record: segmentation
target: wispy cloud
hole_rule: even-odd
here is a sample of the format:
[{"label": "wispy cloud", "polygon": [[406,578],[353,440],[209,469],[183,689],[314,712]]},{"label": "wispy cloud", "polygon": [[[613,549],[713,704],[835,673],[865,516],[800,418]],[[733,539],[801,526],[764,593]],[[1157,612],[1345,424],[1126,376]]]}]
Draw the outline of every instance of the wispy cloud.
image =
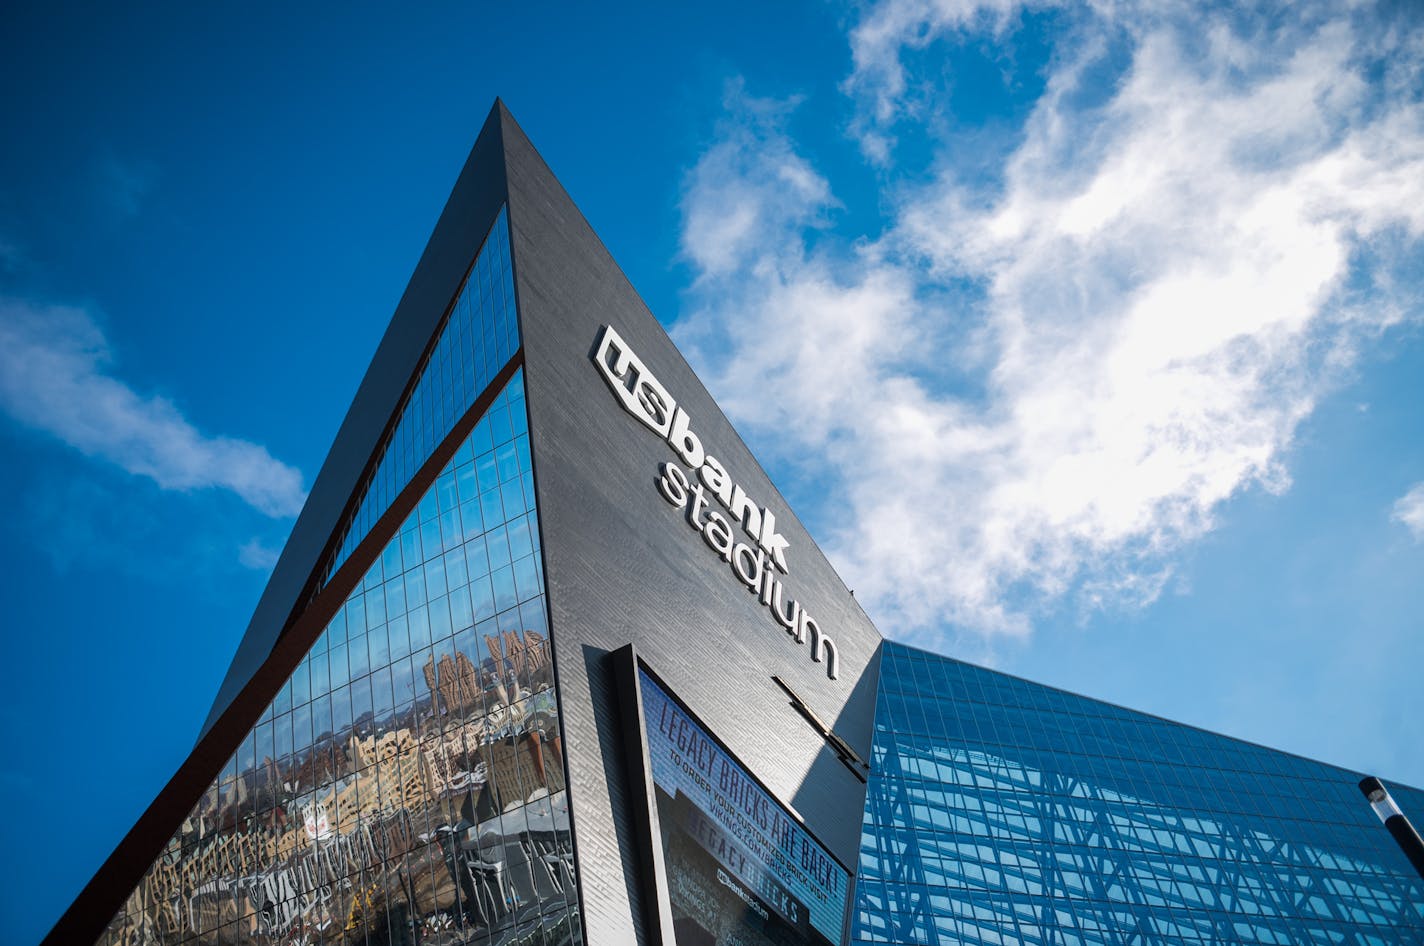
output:
[{"label": "wispy cloud", "polygon": [[277,562],[280,550],[270,547],[257,538],[253,538],[242,545],[238,551],[238,559],[241,566],[260,572],[269,572]]},{"label": "wispy cloud", "polygon": [[842,90],[861,105],[850,127],[867,159],[878,165],[888,165],[895,144],[894,127],[903,121],[930,117],[937,109],[934,85],[911,81],[904,59],[909,52],[925,50],[946,34],[976,29],[996,37],[1003,35],[1019,12],[1029,7],[1050,5],[1016,0],[887,0],[869,5],[849,36],[854,69],[842,84]]},{"label": "wispy cloud", "polygon": [[[262,562],[263,537],[283,527],[279,521],[266,528],[257,514],[243,504],[207,502],[200,493],[169,493],[147,479],[136,481],[109,464],[92,464],[62,476],[30,477],[16,496],[17,514],[5,522],[7,541],[38,554],[60,575],[109,574],[150,586],[176,583],[216,591],[235,580],[248,581],[248,572],[269,570]],[[244,545],[242,537],[252,535],[255,527],[259,534]]]},{"label": "wispy cloud", "polygon": [[723,103],[734,116],[723,125],[721,139],[706,153],[692,172],[684,203],[683,252],[706,279],[757,268],[769,243],[791,250],[802,241],[805,228],[816,226],[823,218],[822,211],[834,205],[829,185],[777,130],[799,104],[798,100],[776,101],[748,96],[741,79],[727,83]]},{"label": "wispy cloud", "polygon": [[1416,541],[1424,541],[1424,481],[1416,484],[1394,503],[1391,519],[1404,525],[1410,532]]},{"label": "wispy cloud", "polygon": [[[827,546],[878,620],[899,634],[939,635],[946,626],[1022,634],[1038,610],[1069,600],[1086,609],[1148,603],[1166,586],[1177,551],[1212,528],[1222,503],[1245,489],[1286,490],[1294,431],[1355,358],[1359,342],[1406,316],[1410,302],[1391,289],[1392,253],[1424,236],[1424,113],[1417,90],[1424,48],[1416,37],[1329,7],[1299,8],[1291,21],[1167,4],[1135,17],[1119,4],[1077,9],[1057,42],[1045,84],[1000,175],[965,177],[953,164],[953,140],[930,168],[897,167],[895,177],[930,181],[887,193],[894,210],[883,232],[853,241],[823,232],[836,198],[766,102],[733,103],[720,138],[688,176],[683,247],[700,275],[677,331],[738,423],[777,448],[831,461],[816,490],[843,512]],[[922,76],[908,75],[902,52],[957,42],[970,32],[1012,33],[1015,5],[892,1],[869,7],[851,35],[855,71],[843,87],[854,97],[869,158],[893,166],[895,131],[940,106]],[[738,220],[730,259],[720,247],[717,217],[732,207]]]},{"label": "wispy cloud", "polygon": [[211,488],[226,489],[262,513],[276,517],[295,516],[305,499],[300,471],[273,458],[264,447],[241,439],[203,434],[166,398],[142,395],[112,373],[113,359],[103,332],[87,312],[77,307],[39,304],[16,298],[0,298],[0,408],[21,424],[52,435],[90,457],[107,461],[130,473],[150,478],[162,488],[183,491]]}]

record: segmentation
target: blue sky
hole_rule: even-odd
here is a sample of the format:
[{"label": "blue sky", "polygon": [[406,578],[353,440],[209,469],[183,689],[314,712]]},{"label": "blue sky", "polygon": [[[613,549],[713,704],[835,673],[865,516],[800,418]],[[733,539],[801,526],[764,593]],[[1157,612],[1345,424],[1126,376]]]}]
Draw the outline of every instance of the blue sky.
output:
[{"label": "blue sky", "polygon": [[5,849],[0,920],[17,942],[37,941],[185,756],[310,483],[494,96],[503,96],[655,313],[665,322],[881,628],[902,639],[1117,703],[1424,786],[1424,627],[1424,246],[1424,35],[1405,4],[1212,9],[1157,0],[1096,4],[889,0],[880,3],[541,8],[530,14],[431,3],[413,14],[384,7],[154,7],[142,12],[9,4],[0,22],[0,374],[0,482],[12,509],[0,522],[0,610],[9,657],[0,672],[0,707],[9,750],[0,761]]}]

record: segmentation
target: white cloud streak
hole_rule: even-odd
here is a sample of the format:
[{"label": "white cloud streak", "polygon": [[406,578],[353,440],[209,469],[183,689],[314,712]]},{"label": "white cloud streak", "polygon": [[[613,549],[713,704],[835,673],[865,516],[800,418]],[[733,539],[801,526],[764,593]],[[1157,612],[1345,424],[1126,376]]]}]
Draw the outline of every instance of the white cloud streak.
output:
[{"label": "white cloud streak", "polygon": [[275,567],[280,555],[280,549],[270,547],[257,538],[252,538],[241,546],[238,551],[238,561],[243,567],[260,572],[269,572]]},{"label": "white cloud streak", "polygon": [[16,298],[0,298],[0,408],[21,424],[53,436],[90,457],[107,461],[130,473],[147,477],[164,489],[187,491],[209,488],[226,489],[263,514],[275,517],[295,516],[306,499],[300,471],[273,458],[264,447],[244,440],[203,434],[167,398],[141,395],[111,373],[113,359],[103,332],[87,312],[75,307],[36,304]]},{"label": "white cloud streak", "polygon": [[1394,503],[1391,519],[1401,524],[1407,528],[1416,542],[1424,542],[1424,481],[1416,484]]},{"label": "white cloud streak", "polygon": [[[1424,229],[1424,113],[1415,90],[1424,47],[1350,14],[1303,9],[1287,24],[1197,8],[1178,22],[1167,7],[1132,19],[1118,3],[1082,17],[1056,48],[1045,86],[999,179],[962,178],[948,159],[911,176],[931,181],[890,193],[895,210],[881,235],[851,243],[822,233],[836,206],[833,189],[785,134],[775,106],[743,98],[686,182],[684,252],[700,273],[676,332],[731,415],[757,442],[830,461],[816,491],[841,510],[827,548],[879,624],[902,636],[932,640],[954,628],[1023,634],[1037,612],[1071,600],[1084,609],[1144,604],[1162,592],[1178,551],[1214,527],[1221,504],[1246,489],[1285,490],[1294,432],[1355,359],[1359,343],[1410,314],[1383,277],[1367,292],[1360,281],[1388,269],[1387,247],[1416,244]],[[872,161],[891,162],[895,129],[937,105],[900,60],[905,48],[923,50],[972,29],[1001,34],[1012,26],[1012,5],[915,2],[873,5],[852,33],[854,73],[843,87],[859,102],[858,132]],[[1131,51],[1109,86],[1102,82],[1104,50],[1114,43]]]}]

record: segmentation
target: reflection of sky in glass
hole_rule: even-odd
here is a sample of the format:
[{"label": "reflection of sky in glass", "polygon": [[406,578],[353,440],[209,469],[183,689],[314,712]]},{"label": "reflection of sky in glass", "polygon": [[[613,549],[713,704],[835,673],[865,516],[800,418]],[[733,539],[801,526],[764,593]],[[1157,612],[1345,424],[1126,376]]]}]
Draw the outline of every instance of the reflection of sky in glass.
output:
[{"label": "reflection of sky in glass", "polygon": [[322,584],[342,565],[385,510],[519,347],[506,214],[502,208],[440,328],[436,342],[419,369],[417,381],[400,406],[398,424],[377,451],[380,458],[370,479],[362,487],[363,495],[352,518],[342,526],[346,530],[338,550],[323,571]]},{"label": "reflection of sky in glass", "polygon": [[[1037,685],[899,645],[886,644],[855,903],[854,942],[1082,944],[1173,943],[1424,943],[1424,886],[1359,796],[1353,773]],[[1400,803],[1424,813],[1424,793],[1401,789]]]},{"label": "reflection of sky in glass", "polygon": [[319,638],[114,921],[104,942],[375,943],[428,941],[565,943],[579,937],[560,730],[554,694],[521,372],[498,397]]}]

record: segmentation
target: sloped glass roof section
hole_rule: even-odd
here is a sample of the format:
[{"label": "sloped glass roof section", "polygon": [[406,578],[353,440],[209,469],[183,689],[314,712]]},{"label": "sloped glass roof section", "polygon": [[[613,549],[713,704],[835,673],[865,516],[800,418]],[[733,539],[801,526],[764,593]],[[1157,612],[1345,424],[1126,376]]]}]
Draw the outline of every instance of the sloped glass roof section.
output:
[{"label": "sloped glass roof section", "polygon": [[361,499],[343,527],[339,546],[323,568],[316,591],[327,584],[416,472],[519,347],[506,210],[501,209],[418,371],[416,379],[398,407],[399,419],[377,451],[378,461],[361,488]]},{"label": "sloped glass roof section", "polygon": [[[1358,794],[1356,773],[1060,691],[889,642],[885,645],[855,899],[853,943],[1117,946],[1145,943],[1204,944],[1376,944],[1424,941],[1424,885]],[[1402,806],[1424,811],[1424,793],[1391,785]]]}]

